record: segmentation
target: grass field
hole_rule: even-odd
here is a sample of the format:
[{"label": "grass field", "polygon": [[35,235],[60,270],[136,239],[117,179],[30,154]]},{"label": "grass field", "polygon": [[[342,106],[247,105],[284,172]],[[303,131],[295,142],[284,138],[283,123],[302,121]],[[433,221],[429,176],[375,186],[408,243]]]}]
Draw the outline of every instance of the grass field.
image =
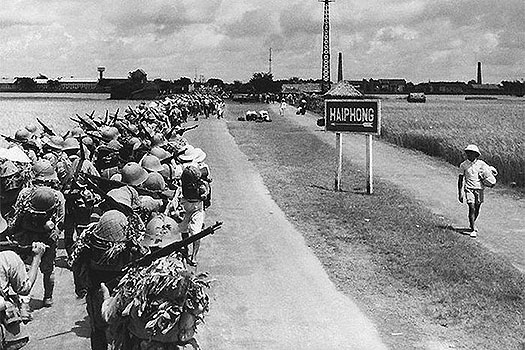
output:
[{"label": "grass field", "polygon": [[[481,159],[494,166],[499,170],[498,180],[502,183],[509,184],[525,189],[525,100],[513,98],[494,100],[476,100],[466,101],[463,96],[428,96],[427,103],[419,104],[408,103],[403,97],[392,97],[382,100],[382,138],[400,146],[419,150],[429,155],[439,157],[455,165],[459,165],[464,158],[463,150],[467,144],[478,144],[482,153]],[[314,106],[321,115],[320,104],[316,103]]]},{"label": "grass field", "polygon": [[[357,300],[378,325],[384,341],[393,349],[442,348],[469,349],[519,349],[523,340],[523,309],[525,282],[523,275],[501,259],[464,236],[459,235],[443,226],[440,220],[403,192],[382,181],[375,182],[375,195],[362,195],[363,171],[350,164],[345,164],[344,184],[357,190],[338,193],[331,191],[335,160],[334,151],[306,131],[290,124],[281,118],[275,118],[273,123],[258,123],[229,121],[228,126],[237,143],[257,167],[274,199],[305,237],[307,243],[318,257],[338,289]],[[246,107],[229,104],[229,115],[239,115]]]}]

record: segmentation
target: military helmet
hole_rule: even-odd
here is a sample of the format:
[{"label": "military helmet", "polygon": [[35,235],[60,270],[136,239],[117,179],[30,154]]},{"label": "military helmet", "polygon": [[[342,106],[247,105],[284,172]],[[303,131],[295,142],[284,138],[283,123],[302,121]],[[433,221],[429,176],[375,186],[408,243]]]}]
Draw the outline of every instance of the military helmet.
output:
[{"label": "military helmet", "polygon": [[150,172],[158,172],[163,170],[161,163],[159,158],[153,155],[145,155],[140,162],[140,165],[145,169]]},{"label": "military helmet", "polygon": [[7,160],[9,161],[4,162],[0,167],[0,177],[8,177],[18,173],[20,171],[16,165],[11,161]]},{"label": "military helmet", "polygon": [[25,129],[29,132],[33,134],[37,132],[38,130],[37,126],[34,124],[27,124],[26,126],[25,124]]},{"label": "military helmet", "polygon": [[143,168],[136,162],[130,162],[123,166],[121,171],[122,177],[122,182],[132,185],[139,185],[143,183],[147,179],[148,175],[147,171]]},{"label": "military helmet", "polygon": [[80,145],[79,141],[75,138],[73,137],[69,137],[63,142],[62,149],[63,151],[72,150],[80,150]]},{"label": "military helmet", "polygon": [[162,148],[160,147],[154,147],[150,150],[150,154],[156,157],[161,161],[166,159],[170,157],[170,153]]},{"label": "military helmet", "polygon": [[32,169],[34,176],[36,180],[58,180],[58,177],[54,168],[50,161],[46,159],[40,159],[34,163]]},{"label": "military helmet", "polygon": [[137,150],[141,145],[142,144],[141,140],[137,137],[131,137],[128,142],[131,146],[132,145],[133,150]]},{"label": "military helmet", "polygon": [[58,136],[51,136],[44,142],[46,145],[56,150],[62,150],[63,143],[64,141],[62,137]]},{"label": "military helmet", "polygon": [[97,224],[93,233],[96,238],[108,241],[115,242],[124,242],[127,238],[126,229],[129,223],[126,215],[121,212],[117,210],[109,210],[103,214]]},{"label": "military helmet", "polygon": [[115,140],[112,140],[107,143],[107,147],[109,148],[117,151],[121,149],[123,146],[118,140],[114,139]]},{"label": "military helmet", "polygon": [[155,191],[160,191],[165,189],[166,185],[166,184],[162,175],[156,172],[153,172],[148,175],[148,177],[144,183],[143,182],[143,187],[150,190]]},{"label": "military helmet", "polygon": [[166,215],[160,214],[155,216],[148,222],[146,226],[146,230],[144,238],[143,245],[148,246],[155,246],[162,247],[175,241],[177,241],[180,234],[178,225],[175,220]]},{"label": "military helmet", "polygon": [[130,124],[128,128],[131,133],[135,135],[137,135],[139,132],[139,128],[134,124]]},{"label": "military helmet", "polygon": [[117,128],[115,127],[111,127],[107,126],[102,128],[101,133],[102,138],[107,142],[114,140],[119,136],[119,132]]},{"label": "military helmet", "polygon": [[84,134],[84,130],[80,127],[76,126],[78,127],[76,127],[71,130],[71,134],[73,137],[80,136]]},{"label": "military helmet", "polygon": [[48,187],[37,187],[33,193],[30,200],[30,204],[33,209],[39,211],[48,211],[52,209],[56,205],[57,201],[54,190]]},{"label": "military helmet", "polygon": [[42,157],[42,159],[47,160],[50,162],[53,167],[55,167],[56,166],[58,162],[58,158],[55,154],[48,152],[49,153],[45,153]]},{"label": "military helmet", "polygon": [[167,143],[167,141],[162,133],[156,133],[153,135],[152,142],[152,146],[161,146]]},{"label": "military helmet", "polygon": [[15,133],[15,134],[14,138],[19,141],[27,142],[31,138],[31,134],[28,130],[24,129],[18,129]]},{"label": "military helmet", "polygon": [[83,140],[83,144],[89,147],[89,146],[93,146],[94,145],[94,141],[93,141],[92,137],[88,136],[84,137],[83,136],[82,142]]},{"label": "military helmet", "polygon": [[177,152],[181,152],[185,150],[188,146],[189,144],[186,138],[183,137],[179,135],[175,134],[170,138],[170,143],[172,146],[176,151]]}]

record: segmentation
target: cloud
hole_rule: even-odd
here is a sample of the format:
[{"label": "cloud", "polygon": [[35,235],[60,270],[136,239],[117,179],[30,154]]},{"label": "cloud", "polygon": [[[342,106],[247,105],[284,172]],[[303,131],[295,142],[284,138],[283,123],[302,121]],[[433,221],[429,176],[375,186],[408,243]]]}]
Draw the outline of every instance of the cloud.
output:
[{"label": "cloud", "polygon": [[158,0],[143,1],[139,0],[119,1],[106,1],[107,6],[102,16],[102,18],[112,24],[117,35],[128,36],[134,36],[145,32],[154,34],[159,37],[170,35],[180,31],[184,28],[196,24],[208,23],[214,19],[215,14],[222,1],[211,0],[207,1],[180,1]]},{"label": "cloud", "polygon": [[[227,0],[19,0],[5,2],[0,9],[0,54],[2,58],[1,76],[28,75],[43,72],[50,75],[94,77],[96,65],[106,65],[108,74],[124,76],[132,69],[143,68],[152,76],[175,78],[182,74],[193,76],[195,69],[226,80],[247,79],[255,72],[264,71],[268,68],[268,48],[273,48],[273,71],[276,78],[298,77],[320,78],[323,13],[323,4],[317,1],[291,0]],[[432,79],[453,80],[472,78],[477,60],[484,62],[485,81],[499,82],[503,78],[524,78],[525,7],[522,0],[465,0],[461,1],[443,0],[339,0],[330,4],[332,57],[343,51],[348,76],[357,79],[365,77],[403,77],[416,82]],[[337,63],[334,58],[332,64],[335,69]]]}]

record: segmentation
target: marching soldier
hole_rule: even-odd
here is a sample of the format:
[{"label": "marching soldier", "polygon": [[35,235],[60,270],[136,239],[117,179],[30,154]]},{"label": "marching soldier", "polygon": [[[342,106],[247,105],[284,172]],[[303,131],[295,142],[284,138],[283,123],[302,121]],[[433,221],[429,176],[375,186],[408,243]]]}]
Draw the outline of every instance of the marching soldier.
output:
[{"label": "marching soldier", "polygon": [[94,195],[85,188],[79,184],[79,174],[84,173],[92,175],[99,176],[98,171],[90,161],[84,157],[83,159],[79,156],[80,144],[78,140],[74,138],[67,138],[64,142],[63,147],[63,151],[68,157],[71,164],[69,171],[68,180],[64,183],[63,190],[64,196],[66,201],[65,206],[66,213],[64,223],[64,247],[69,258],[72,251],[74,233],[77,232],[78,236],[78,224],[88,224],[93,206]]},{"label": "marching soldier", "polygon": [[108,340],[106,335],[107,323],[102,317],[101,312],[104,297],[101,291],[101,284],[104,283],[111,292],[117,285],[125,265],[148,252],[146,248],[141,247],[138,243],[138,237],[142,234],[122,212],[115,210],[109,210],[103,214],[98,222],[85,231],[75,249],[73,254],[75,258],[74,265],[84,265],[86,274],[88,288],[86,298],[86,305],[91,327],[91,350],[106,350],[108,346]]},{"label": "marching soldier", "polygon": [[[11,223],[10,228],[10,232],[17,242],[23,245],[29,245],[35,242],[41,242],[49,246],[42,258],[40,269],[43,275],[44,295],[42,304],[46,307],[51,307],[53,303],[54,275],[54,262],[56,257],[57,243],[59,237],[63,226],[65,213],[65,200],[63,194],[59,191],[50,187],[39,185],[33,185],[33,186],[25,188],[20,192],[14,207],[14,219]],[[53,180],[57,178],[56,173],[50,172],[46,174],[38,173],[34,175],[41,180]],[[42,160],[48,170],[50,166],[49,162]],[[42,167],[37,167],[38,171]],[[28,303],[28,299],[23,301]],[[26,255],[22,258],[28,258]]]}]

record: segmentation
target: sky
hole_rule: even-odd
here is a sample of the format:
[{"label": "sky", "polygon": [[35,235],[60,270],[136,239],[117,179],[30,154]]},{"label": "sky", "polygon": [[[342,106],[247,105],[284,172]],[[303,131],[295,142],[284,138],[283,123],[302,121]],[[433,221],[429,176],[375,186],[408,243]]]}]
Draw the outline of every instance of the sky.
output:
[{"label": "sky", "polygon": [[[269,71],[269,50],[272,49],[272,73],[275,79],[297,78],[321,78],[323,3],[313,0],[30,0],[3,0],[0,9],[0,77],[32,76],[94,78],[98,77],[97,66],[104,66],[106,77],[126,77],[130,71],[141,68],[148,74],[148,78],[177,79],[183,76],[191,78],[202,75],[204,79],[218,78],[228,82],[249,80],[253,73]],[[344,79],[403,78],[415,83],[429,81],[467,81],[476,78],[477,61],[482,62],[484,83],[498,83],[504,80],[525,80],[525,0],[337,0],[330,4],[331,79],[337,80],[337,53],[343,52]]]}]

